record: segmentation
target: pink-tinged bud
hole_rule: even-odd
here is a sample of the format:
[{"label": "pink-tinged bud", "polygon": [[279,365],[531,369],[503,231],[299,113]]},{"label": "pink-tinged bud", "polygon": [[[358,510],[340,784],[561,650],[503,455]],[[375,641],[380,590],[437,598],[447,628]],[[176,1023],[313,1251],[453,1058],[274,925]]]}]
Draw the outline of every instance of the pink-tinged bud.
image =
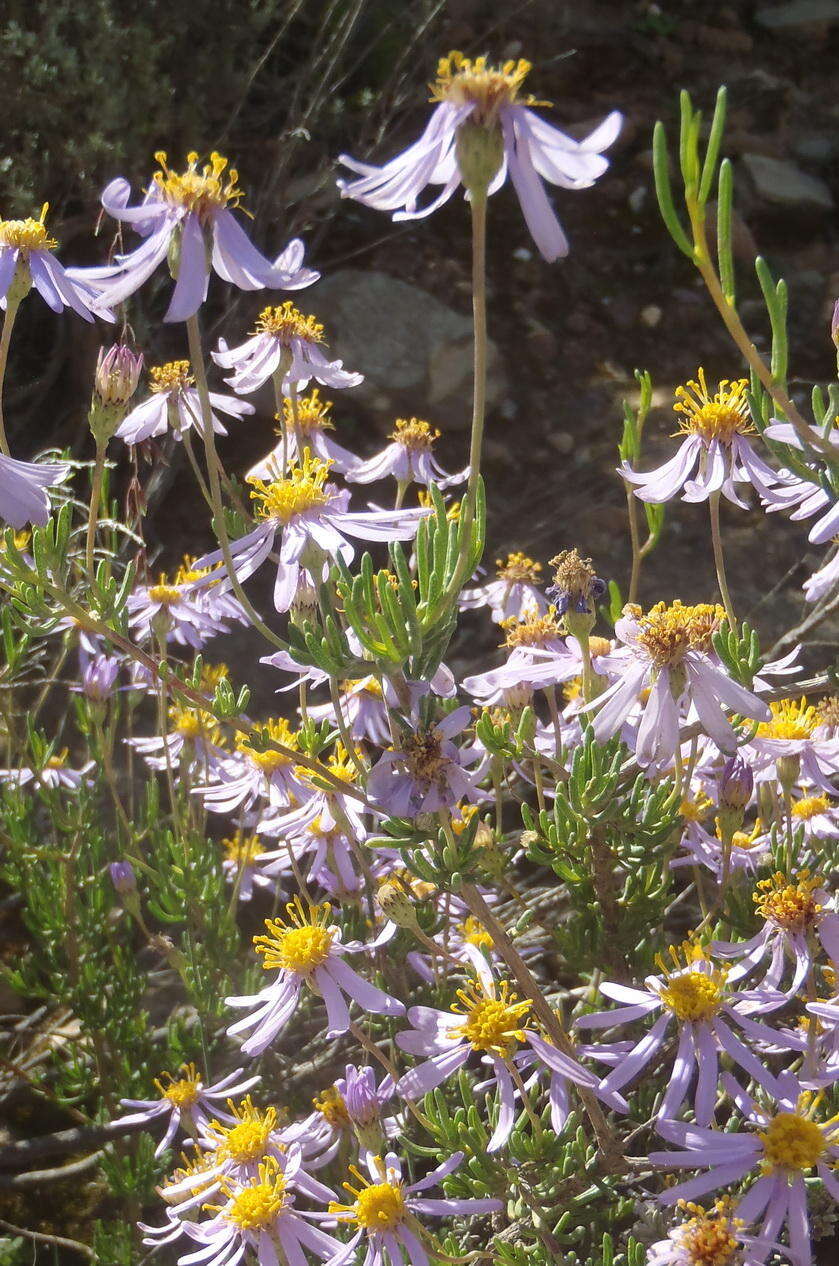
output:
[{"label": "pink-tinged bud", "polygon": [[125,406],[137,389],[144,362],[143,355],[134,353],[125,345],[115,344],[106,350],[100,348],[94,382],[96,395],[100,404],[104,406]]},{"label": "pink-tinged bud", "polygon": [[834,305],[831,322],[831,337],[834,344],[839,351],[839,298]]},{"label": "pink-tinged bud", "polygon": [[134,869],[129,862],[123,861],[109,864],[110,877],[115,889],[120,895],[125,896],[136,891],[136,879]]},{"label": "pink-tinged bud", "polygon": [[720,774],[718,785],[718,803],[720,808],[726,810],[744,810],[750,802],[754,789],[754,777],[751,767],[737,754],[727,760]]}]

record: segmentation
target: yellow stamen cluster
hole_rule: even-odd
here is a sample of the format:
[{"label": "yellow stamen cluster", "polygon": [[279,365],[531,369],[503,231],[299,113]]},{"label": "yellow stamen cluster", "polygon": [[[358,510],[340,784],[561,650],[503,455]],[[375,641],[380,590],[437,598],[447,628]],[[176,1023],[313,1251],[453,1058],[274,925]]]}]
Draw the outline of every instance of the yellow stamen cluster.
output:
[{"label": "yellow stamen cluster", "polygon": [[29,218],[21,220],[0,220],[0,245],[12,248],[28,250],[51,250],[58,246],[58,241],[49,235],[44,222],[49,204],[44,203],[39,219]]},{"label": "yellow stamen cluster", "polygon": [[191,372],[190,362],[186,360],[178,360],[151,367],[149,371],[150,379],[150,392],[159,393],[184,390],[189,387],[194,386],[194,377]]},{"label": "yellow stamen cluster", "polygon": [[680,1202],[680,1206],[684,1212],[691,1215],[680,1229],[679,1246],[683,1254],[684,1266],[735,1266],[740,1247],[736,1234],[739,1222],[731,1217],[731,1201],[721,1199],[713,1209],[707,1211],[699,1205]]},{"label": "yellow stamen cluster", "polygon": [[681,946],[681,953],[674,946],[669,949],[672,966],[668,965],[663,956],[659,954],[655,960],[667,982],[659,991],[663,1004],[681,1021],[700,1021],[710,1019],[718,1013],[723,1003],[727,973],[723,970],[713,967],[703,949],[699,946],[686,943]]},{"label": "yellow stamen cluster", "polygon": [[[386,1181],[371,1184],[355,1166],[350,1166],[350,1172],[361,1186],[357,1187],[345,1182],[341,1185],[354,1198],[352,1204],[346,1205],[330,1201],[328,1211],[339,1216],[341,1220],[352,1221],[369,1232],[380,1233],[392,1231],[409,1215],[401,1184],[392,1173],[386,1174]],[[380,1170],[384,1173],[384,1167],[377,1157]]]},{"label": "yellow stamen cluster", "polygon": [[[292,763],[292,757],[271,748],[263,751],[255,750],[251,736],[239,734],[236,738],[236,747],[267,776]],[[298,735],[293,731],[287,719],[283,717],[269,719],[260,723],[260,729],[264,738],[296,751],[299,747]]]},{"label": "yellow stamen cluster", "polygon": [[210,713],[201,709],[184,708],[174,705],[169,708],[169,718],[172,729],[188,740],[201,740],[221,746],[222,736],[222,730],[216,718]]},{"label": "yellow stamen cluster", "polygon": [[710,798],[700,791],[695,798],[687,797],[682,800],[679,811],[682,818],[686,821],[700,822],[708,816],[714,806]]},{"label": "yellow stamen cluster", "polygon": [[[455,500],[450,502],[446,506],[446,518],[448,522],[458,522],[461,514],[461,500]],[[417,492],[418,504],[420,508],[434,512],[434,504],[430,493],[427,489],[421,488]]]},{"label": "yellow stamen cluster", "polygon": [[811,876],[808,870],[801,870],[796,880],[778,871],[771,877],[758,882],[753,898],[758,913],[765,919],[781,929],[793,933],[801,933],[814,925],[822,908],[815,895],[816,891],[822,886],[822,879]]},{"label": "yellow stamen cluster", "polygon": [[494,943],[490,934],[473,915],[469,915],[462,923],[458,925],[458,929],[464,942],[474,945],[480,948],[492,949]]},{"label": "yellow stamen cluster", "polygon": [[528,647],[539,647],[563,636],[556,614],[555,609],[552,605],[544,615],[533,615],[522,620],[512,617],[501,622],[501,627],[505,632],[505,646],[511,649],[521,646]]},{"label": "yellow stamen cluster", "polygon": [[815,817],[829,812],[834,806],[826,795],[802,797],[792,804],[791,813],[794,818],[804,821],[809,821]]},{"label": "yellow stamen cluster", "polygon": [[835,695],[824,698],[818,705],[816,710],[818,715],[819,725],[832,728],[834,727],[839,728],[839,696]]},{"label": "yellow stamen cluster", "polygon": [[449,1030],[449,1036],[464,1036],[476,1051],[492,1052],[505,1059],[510,1057],[518,1043],[524,1041],[522,1022],[529,1013],[532,1005],[529,1000],[519,1001],[509,982],[503,981],[487,989],[480,980],[474,980],[465,988],[457,991],[458,1002],[452,1005],[452,1010],[465,1016],[464,1022]]},{"label": "yellow stamen cluster", "polygon": [[62,769],[66,767],[69,756],[69,749],[66,746],[50,756],[46,762],[44,768],[49,769]]},{"label": "yellow stamen cluster", "polygon": [[[763,829],[761,820],[757,818],[751,833],[740,830],[734,831],[731,840],[731,845],[733,850],[741,850],[748,851],[756,847],[758,843],[758,838],[762,833]],[[723,843],[718,820],[717,825],[717,838]]]},{"label": "yellow stamen cluster", "polygon": [[[182,562],[175,575],[174,582],[177,585],[193,584],[207,575],[210,568],[196,569],[195,564],[195,557],[190,555],[184,555]],[[227,676],[227,668],[223,666],[224,670],[219,676]]]},{"label": "yellow stamen cluster", "polygon": [[345,694],[355,689],[377,699],[381,699],[383,695],[382,687],[377,679],[371,675],[365,678],[351,679],[346,679],[340,683],[340,692]]},{"label": "yellow stamen cluster", "polygon": [[[524,81],[533,65],[524,59],[508,60],[498,67],[489,65],[485,56],[472,59],[455,50],[438,61],[436,82],[430,86],[432,101],[451,101],[459,105],[474,103],[477,108],[473,116],[476,122],[486,125],[496,121],[500,108],[515,102]],[[536,104],[531,98],[527,98],[527,104]]]},{"label": "yellow stamen cluster", "polygon": [[813,1120],[812,1116],[823,1096],[806,1093],[799,1098],[796,1112],[782,1112],[771,1118],[765,1130],[758,1132],[764,1151],[762,1168],[767,1172],[779,1169],[790,1172],[797,1173],[810,1169],[820,1161],[827,1149],[829,1142],[828,1134],[838,1118],[822,1123]]},{"label": "yellow stamen cluster", "polygon": [[263,1111],[253,1104],[251,1096],[247,1095],[238,1106],[228,1099],[228,1107],[236,1120],[235,1125],[227,1125],[215,1120],[210,1123],[208,1133],[212,1136],[219,1159],[228,1159],[238,1165],[253,1164],[264,1158],[271,1135],[277,1125],[278,1117],[276,1109],[271,1107]]},{"label": "yellow stamen cluster", "polygon": [[187,169],[179,174],[169,168],[166,151],[157,151],[154,156],[161,169],[153,174],[153,181],[163,199],[173,205],[183,207],[196,214],[202,219],[207,219],[212,213],[229,205],[236,207],[244,193],[238,186],[238,171],[234,168],[228,168],[228,159],[216,152],[211,153],[209,162],[198,168],[199,156],[194,150],[187,155]]},{"label": "yellow stamen cluster", "polygon": [[410,450],[429,450],[441,434],[440,430],[431,427],[429,423],[412,416],[410,419],[400,418],[395,419],[395,430],[389,434],[389,438]]},{"label": "yellow stamen cluster", "polygon": [[439,738],[433,729],[425,729],[416,732],[405,739],[402,750],[408,770],[412,777],[420,781],[432,782],[446,766],[447,759],[442,752]]},{"label": "yellow stamen cluster", "polygon": [[168,606],[183,600],[183,594],[174,582],[170,582],[165,572],[160,574],[158,583],[149,587],[148,592],[149,600],[162,606]]},{"label": "yellow stamen cluster", "polygon": [[285,1205],[285,1180],[279,1163],[274,1157],[268,1157],[259,1164],[257,1180],[239,1191],[230,1180],[223,1178],[221,1182],[222,1191],[231,1199],[227,1206],[204,1206],[209,1209],[221,1210],[225,1219],[244,1231],[268,1230],[272,1226]]},{"label": "yellow stamen cluster", "polygon": [[500,558],[495,561],[497,578],[511,583],[522,582],[534,584],[539,583],[542,564],[534,560],[520,551],[509,552],[506,561]]},{"label": "yellow stamen cluster", "polygon": [[773,719],[767,722],[762,722],[758,725],[756,736],[760,738],[786,740],[803,740],[811,737],[820,720],[817,710],[813,705],[808,704],[805,696],[797,700],[793,699],[774,701],[769,704]]},{"label": "yellow stamen cluster", "polygon": [[639,607],[632,605],[624,608],[624,613],[636,617],[640,626],[638,641],[646,649],[656,667],[671,667],[679,665],[687,652],[692,649],[706,652],[711,649],[713,635],[726,618],[722,606],[710,604],[685,605],[678,599],[671,606],[660,601],[644,615]]},{"label": "yellow stamen cluster", "polygon": [[716,393],[711,397],[707,387],[704,371],[701,367],[698,371],[698,382],[690,379],[685,386],[679,386],[674,393],[677,401],[673,410],[681,415],[679,419],[679,433],[697,434],[708,443],[714,440],[729,444],[735,435],[753,432],[746,395],[749,380],[722,380]]},{"label": "yellow stamen cluster", "polygon": [[266,333],[272,335],[282,343],[288,345],[292,339],[300,339],[312,343],[324,343],[324,327],[314,316],[302,314],[291,301],[286,301],[280,306],[268,306],[260,312],[254,334]]},{"label": "yellow stamen cluster", "polygon": [[331,924],[331,905],[327,903],[305,909],[300,898],[296,898],[286,906],[288,921],[276,918],[266,920],[265,925],[268,935],[254,937],[255,950],[264,956],[262,965],[265,970],[277,969],[305,976],[324,964],[329,956],[335,934]]},{"label": "yellow stamen cluster", "polygon": [[313,1106],[334,1129],[348,1129],[350,1125],[350,1120],[344,1099],[335,1085],[323,1091],[312,1100]]},{"label": "yellow stamen cluster", "polygon": [[260,841],[256,835],[247,835],[241,830],[237,830],[233,836],[221,840],[221,844],[225,851],[226,860],[236,863],[237,867],[245,867],[249,865],[263,854],[264,850]]},{"label": "yellow stamen cluster", "polygon": [[202,1084],[200,1076],[194,1063],[188,1063],[181,1066],[180,1070],[181,1076],[175,1079],[167,1072],[162,1073],[160,1078],[155,1079],[154,1084],[162,1098],[166,1098],[175,1107],[181,1110],[188,1109],[197,1101],[202,1089]]},{"label": "yellow stamen cluster", "polygon": [[[283,400],[282,419],[277,414],[277,420],[282,420],[286,428],[291,429],[296,428],[304,434],[336,429],[329,415],[332,405],[331,401],[321,401],[317,388],[311,392],[298,398],[296,418],[292,401],[286,396]],[[276,433],[282,436],[282,428],[277,428]]]},{"label": "yellow stamen cluster", "polygon": [[296,516],[326,505],[331,497],[325,486],[329,473],[331,462],[313,457],[310,450],[305,448],[301,462],[290,469],[286,477],[267,482],[257,479],[248,480],[252,485],[251,497],[256,503],[257,517],[265,519],[275,519],[284,524]]}]

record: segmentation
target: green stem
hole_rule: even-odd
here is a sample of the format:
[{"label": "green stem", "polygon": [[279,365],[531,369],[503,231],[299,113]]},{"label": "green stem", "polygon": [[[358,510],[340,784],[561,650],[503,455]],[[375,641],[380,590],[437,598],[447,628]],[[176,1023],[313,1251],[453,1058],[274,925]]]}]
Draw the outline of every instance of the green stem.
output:
[{"label": "green stem", "polygon": [[20,300],[15,301],[8,299],[0,335],[0,450],[5,456],[10,456],[10,451],[6,434],[2,402],[5,377],[12,331],[20,304]]},{"label": "green stem", "polygon": [[105,466],[105,458],[107,447],[107,441],[101,442],[97,440],[86,537],[86,571],[89,578],[93,579],[95,562],[95,539],[99,513]]},{"label": "green stem", "polygon": [[712,492],[709,497],[709,508],[712,542],[715,566],[718,585],[725,609],[730,630],[735,630],[737,626],[726,577],[722,540],[721,540],[719,511],[720,503],[720,492]]}]

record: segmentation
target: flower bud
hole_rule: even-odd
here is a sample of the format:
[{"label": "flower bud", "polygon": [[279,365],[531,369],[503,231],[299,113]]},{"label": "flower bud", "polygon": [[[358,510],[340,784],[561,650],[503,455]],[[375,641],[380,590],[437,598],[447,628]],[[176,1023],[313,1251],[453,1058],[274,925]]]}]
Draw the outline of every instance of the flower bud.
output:
[{"label": "flower bud", "polygon": [[90,658],[83,670],[81,680],[81,691],[89,701],[95,703],[102,703],[110,697],[117,676],[121,665],[118,659],[102,654]]},{"label": "flower bud", "polygon": [[115,344],[106,350],[100,348],[94,379],[94,388],[88,419],[90,429],[98,445],[105,445],[114,434],[125,415],[128,403],[136,390],[144,362],[142,354],[136,355],[124,346]]},{"label": "flower bud", "polygon": [[776,769],[781,786],[785,794],[790,794],[799,777],[800,769],[800,757],[796,752],[788,755],[782,755],[776,761]]},{"label": "flower bud", "polygon": [[743,758],[735,754],[727,760],[719,776],[717,796],[720,809],[727,810],[744,810],[750,802],[754,789],[754,776],[751,768]]},{"label": "flower bud", "polygon": [[122,896],[136,891],[136,877],[132,865],[126,861],[109,863],[109,871],[110,877],[116,891]]},{"label": "flower bud", "polygon": [[830,331],[832,341],[839,352],[839,298],[834,305],[832,314]]},{"label": "flower bud", "polygon": [[409,929],[417,928],[417,919],[412,896],[400,879],[395,875],[386,879],[379,885],[376,895],[376,902],[382,914],[398,926]]},{"label": "flower bud", "polygon": [[350,1065],[346,1067],[343,1096],[349,1118],[354,1126],[364,1127],[378,1121],[380,1113],[380,1107],[377,1095],[373,1071],[369,1067],[360,1069]]}]

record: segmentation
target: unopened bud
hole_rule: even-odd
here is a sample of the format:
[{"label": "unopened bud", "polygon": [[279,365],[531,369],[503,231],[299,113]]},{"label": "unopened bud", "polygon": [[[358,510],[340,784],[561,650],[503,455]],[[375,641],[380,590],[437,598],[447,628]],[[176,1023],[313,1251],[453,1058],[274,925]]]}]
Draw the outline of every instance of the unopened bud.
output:
[{"label": "unopened bud", "polygon": [[751,800],[754,789],[754,777],[751,767],[741,756],[735,754],[727,760],[719,776],[717,798],[720,809],[744,810]]},{"label": "unopened bud", "polygon": [[830,331],[832,341],[839,352],[839,299],[835,302],[832,314]]},{"label": "unopened bud", "polygon": [[790,794],[798,779],[800,771],[800,756],[796,753],[780,756],[776,761],[776,769],[781,786],[786,795]]},{"label": "unopened bud", "polygon": [[115,890],[122,896],[136,891],[136,877],[132,865],[126,860],[109,864],[109,874]]},{"label": "unopened bud", "polygon": [[94,379],[94,389],[88,419],[91,432],[100,445],[108,442],[125,416],[127,405],[137,388],[144,361],[142,354],[136,355],[123,345],[115,344],[108,349],[100,349]]},{"label": "unopened bud", "polygon": [[368,1068],[359,1069],[350,1065],[345,1069],[345,1080],[342,1091],[347,1113],[353,1125],[359,1127],[368,1126],[379,1120],[380,1106],[376,1090],[375,1079],[372,1069]]},{"label": "unopened bud", "polygon": [[376,902],[382,914],[388,919],[400,927],[413,930],[418,926],[417,919],[413,898],[397,875],[384,880],[379,886],[376,895]]}]

